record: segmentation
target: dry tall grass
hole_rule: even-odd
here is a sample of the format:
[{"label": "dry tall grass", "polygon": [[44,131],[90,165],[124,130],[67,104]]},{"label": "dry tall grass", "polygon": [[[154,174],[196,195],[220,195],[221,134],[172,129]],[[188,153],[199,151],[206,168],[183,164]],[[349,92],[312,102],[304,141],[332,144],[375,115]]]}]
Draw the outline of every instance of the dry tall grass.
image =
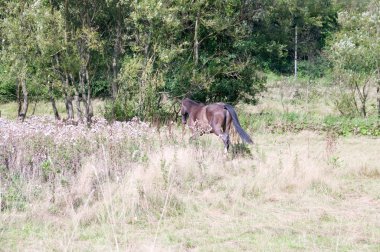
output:
[{"label": "dry tall grass", "polygon": [[[64,156],[48,152],[42,159],[32,159],[49,141],[44,139],[34,153],[24,147],[28,139],[14,141],[13,152],[1,152],[9,159],[12,155],[14,162],[8,168],[17,170],[10,174],[2,162],[0,233],[0,248],[5,251],[20,250],[107,251],[111,250],[144,251],[222,250],[277,251],[303,250],[308,251],[380,251],[380,163],[378,159],[380,140],[371,138],[338,138],[333,135],[323,135],[312,132],[279,135],[271,134],[252,134],[256,145],[248,147],[236,145],[226,158],[223,154],[223,143],[214,136],[204,136],[193,142],[188,142],[189,135],[182,136],[181,129],[168,130],[162,127],[159,133],[148,131],[138,137],[127,136],[108,142],[106,132],[116,132],[105,128],[99,133],[104,138],[91,135],[80,143],[89,149],[76,155],[77,149],[67,150]],[[63,164],[71,164],[66,158],[75,158],[76,170]],[[40,170],[33,176],[25,176],[32,171],[26,167]]]}]

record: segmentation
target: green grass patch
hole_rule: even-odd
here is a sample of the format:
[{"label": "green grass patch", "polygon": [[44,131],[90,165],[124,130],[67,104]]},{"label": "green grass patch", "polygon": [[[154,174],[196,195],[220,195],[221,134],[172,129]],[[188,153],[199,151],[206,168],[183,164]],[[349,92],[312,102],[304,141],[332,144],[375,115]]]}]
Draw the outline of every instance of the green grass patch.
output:
[{"label": "green grass patch", "polygon": [[331,115],[325,116],[321,116],[295,112],[279,113],[272,112],[259,114],[252,114],[241,111],[239,113],[240,121],[243,127],[252,131],[257,132],[283,133],[288,132],[298,132],[304,130],[331,132],[341,136],[353,136],[357,135],[366,136],[380,136],[380,119],[375,116],[364,118],[361,117],[351,118],[340,116],[335,116]]}]

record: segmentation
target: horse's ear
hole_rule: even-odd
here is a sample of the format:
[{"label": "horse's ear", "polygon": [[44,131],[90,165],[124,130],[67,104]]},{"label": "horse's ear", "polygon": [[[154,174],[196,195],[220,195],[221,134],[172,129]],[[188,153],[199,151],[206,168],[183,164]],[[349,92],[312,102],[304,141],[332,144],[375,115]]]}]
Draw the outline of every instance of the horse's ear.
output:
[{"label": "horse's ear", "polygon": [[175,102],[176,103],[177,103],[181,104],[182,102],[182,100],[177,97],[173,97]]}]

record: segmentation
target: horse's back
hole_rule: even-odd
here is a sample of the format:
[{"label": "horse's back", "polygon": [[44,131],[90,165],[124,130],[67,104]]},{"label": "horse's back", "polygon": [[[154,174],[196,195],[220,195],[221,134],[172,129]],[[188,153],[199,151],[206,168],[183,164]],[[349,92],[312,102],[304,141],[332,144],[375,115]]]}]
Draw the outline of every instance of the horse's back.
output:
[{"label": "horse's back", "polygon": [[205,111],[208,121],[215,120],[224,120],[225,115],[226,117],[226,112],[224,108],[224,103],[214,103],[206,106],[205,107]]},{"label": "horse's back", "polygon": [[211,125],[215,123],[219,124],[223,122],[227,113],[224,107],[226,105],[223,103],[213,103],[206,105],[200,104],[196,107],[195,107],[191,110],[190,117],[191,118],[193,122],[198,121],[201,123],[205,123]]}]

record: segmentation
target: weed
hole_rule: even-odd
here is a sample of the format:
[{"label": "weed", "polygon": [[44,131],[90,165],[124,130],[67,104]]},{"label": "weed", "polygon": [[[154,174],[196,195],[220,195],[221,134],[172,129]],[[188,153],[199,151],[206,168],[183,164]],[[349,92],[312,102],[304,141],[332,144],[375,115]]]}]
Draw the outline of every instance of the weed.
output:
[{"label": "weed", "polygon": [[1,196],[1,211],[9,210],[13,210],[14,209],[20,211],[25,211],[26,209],[27,199],[25,195],[24,194],[24,190],[23,186],[25,185],[21,178],[17,175],[10,178],[9,184],[5,189]]}]

